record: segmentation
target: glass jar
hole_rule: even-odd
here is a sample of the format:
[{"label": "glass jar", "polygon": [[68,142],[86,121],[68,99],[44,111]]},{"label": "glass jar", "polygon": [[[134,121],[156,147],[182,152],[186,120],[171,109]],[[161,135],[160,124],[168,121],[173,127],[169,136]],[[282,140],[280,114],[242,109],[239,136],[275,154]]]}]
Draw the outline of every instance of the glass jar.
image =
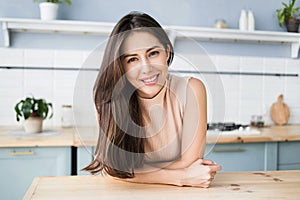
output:
[{"label": "glass jar", "polygon": [[73,125],[73,114],[72,105],[62,105],[62,112],[61,123],[62,127],[68,128],[66,127],[72,127]]},{"label": "glass jar", "polygon": [[255,127],[259,127],[259,128],[264,126],[264,120],[262,115],[253,115],[252,114],[251,119],[250,125]]}]

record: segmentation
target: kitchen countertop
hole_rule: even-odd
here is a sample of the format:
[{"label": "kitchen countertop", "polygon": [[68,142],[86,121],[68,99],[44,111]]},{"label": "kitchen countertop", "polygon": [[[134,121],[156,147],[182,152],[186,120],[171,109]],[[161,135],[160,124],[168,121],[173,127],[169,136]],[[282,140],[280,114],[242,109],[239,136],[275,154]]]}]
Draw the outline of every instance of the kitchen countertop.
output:
[{"label": "kitchen countertop", "polygon": [[219,135],[213,134],[211,136],[208,132],[207,137],[207,144],[218,143],[241,143],[262,142],[273,142],[294,141],[300,141],[300,125],[298,124],[296,125],[274,126],[269,126],[262,128],[255,128],[261,133],[257,134],[250,134],[244,134],[248,132],[243,132],[242,134],[237,131],[237,132],[220,134]]},{"label": "kitchen countertop", "polygon": [[[78,147],[83,146],[95,146],[97,142],[98,129],[94,128],[83,127],[81,128],[68,128],[50,127],[52,128],[44,127],[45,133],[39,134],[20,134],[17,132],[23,129],[19,126],[0,126],[0,147],[26,147],[49,146],[74,146]],[[285,126],[273,126],[257,129],[261,132],[258,134],[248,134],[236,132],[231,133],[217,134],[210,134],[208,131],[207,138],[207,144],[222,143],[240,143],[263,142],[295,141],[300,141],[300,125],[287,125]],[[50,132],[46,132],[51,130],[53,134]]]},{"label": "kitchen countertop", "polygon": [[0,147],[24,147],[53,146],[72,146],[74,143],[74,129],[72,128],[63,128],[53,127],[49,128],[47,127],[43,128],[43,133],[31,134],[27,134],[23,131],[21,126],[1,126],[0,129]]},{"label": "kitchen countertop", "polygon": [[[246,131],[242,133],[238,131],[232,133],[216,134],[211,134],[208,130],[207,137],[207,144],[224,143],[240,143],[263,142],[269,142],[292,141],[300,141],[300,124],[295,125],[277,126],[272,126],[260,128],[254,130],[261,132],[258,134],[251,134],[251,130],[248,135]],[[97,137],[97,130],[91,128],[89,129],[83,128],[78,130],[75,136],[75,142],[76,146],[81,146],[83,145],[92,146],[96,145]]]},{"label": "kitchen countertop", "polygon": [[83,199],[87,200],[94,199],[144,199],[187,199],[191,200],[196,199],[225,199],[252,199],[299,199],[300,195],[300,170],[291,170],[289,171],[271,171],[249,172],[221,172],[216,175],[215,179],[210,188],[179,187],[166,185],[152,184],[141,184],[124,182],[107,177],[97,176],[84,176],[52,177],[36,177],[25,195],[23,200],[31,200],[62,199],[66,200],[71,199]]}]

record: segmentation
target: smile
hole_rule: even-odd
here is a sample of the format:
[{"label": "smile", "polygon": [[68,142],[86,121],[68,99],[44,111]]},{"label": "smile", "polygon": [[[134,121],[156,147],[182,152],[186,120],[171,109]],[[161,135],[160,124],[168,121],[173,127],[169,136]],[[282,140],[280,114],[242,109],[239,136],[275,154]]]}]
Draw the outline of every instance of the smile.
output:
[{"label": "smile", "polygon": [[141,80],[144,84],[148,86],[156,84],[158,80],[159,74],[157,74],[155,75],[141,79]]}]

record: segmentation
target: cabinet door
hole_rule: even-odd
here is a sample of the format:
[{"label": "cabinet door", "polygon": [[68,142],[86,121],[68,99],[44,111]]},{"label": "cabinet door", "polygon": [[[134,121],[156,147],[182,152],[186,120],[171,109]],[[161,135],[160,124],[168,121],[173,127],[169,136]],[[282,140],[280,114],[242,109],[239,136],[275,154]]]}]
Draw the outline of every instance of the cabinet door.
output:
[{"label": "cabinet door", "polygon": [[278,147],[278,169],[281,170],[300,170],[300,142],[298,141],[293,142],[289,141],[290,142],[279,142]]},{"label": "cabinet door", "polygon": [[240,144],[225,144],[207,145],[205,154],[205,158],[212,160],[222,166],[222,171],[248,171],[265,170],[265,143],[242,143]]},{"label": "cabinet door", "polygon": [[94,149],[94,147],[82,146],[84,147],[78,147],[77,150],[77,175],[89,175],[90,173],[85,171],[81,171],[81,169],[85,167],[89,164],[90,164],[93,159]]},{"label": "cabinet door", "polygon": [[71,169],[70,147],[51,147],[47,148],[41,147],[30,148],[26,147],[27,148],[0,148],[0,189],[1,187],[0,198],[2,200],[18,200],[22,199],[25,193],[35,177],[38,176],[59,176],[70,175]]}]

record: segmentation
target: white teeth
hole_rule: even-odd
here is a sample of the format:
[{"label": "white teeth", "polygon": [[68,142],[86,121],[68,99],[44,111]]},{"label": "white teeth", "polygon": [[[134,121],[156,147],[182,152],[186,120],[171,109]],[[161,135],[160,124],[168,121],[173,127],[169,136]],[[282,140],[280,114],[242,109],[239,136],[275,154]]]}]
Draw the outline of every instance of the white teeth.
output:
[{"label": "white teeth", "polygon": [[143,81],[147,83],[150,82],[154,81],[157,77],[157,75],[153,77],[154,78],[143,80]]}]

